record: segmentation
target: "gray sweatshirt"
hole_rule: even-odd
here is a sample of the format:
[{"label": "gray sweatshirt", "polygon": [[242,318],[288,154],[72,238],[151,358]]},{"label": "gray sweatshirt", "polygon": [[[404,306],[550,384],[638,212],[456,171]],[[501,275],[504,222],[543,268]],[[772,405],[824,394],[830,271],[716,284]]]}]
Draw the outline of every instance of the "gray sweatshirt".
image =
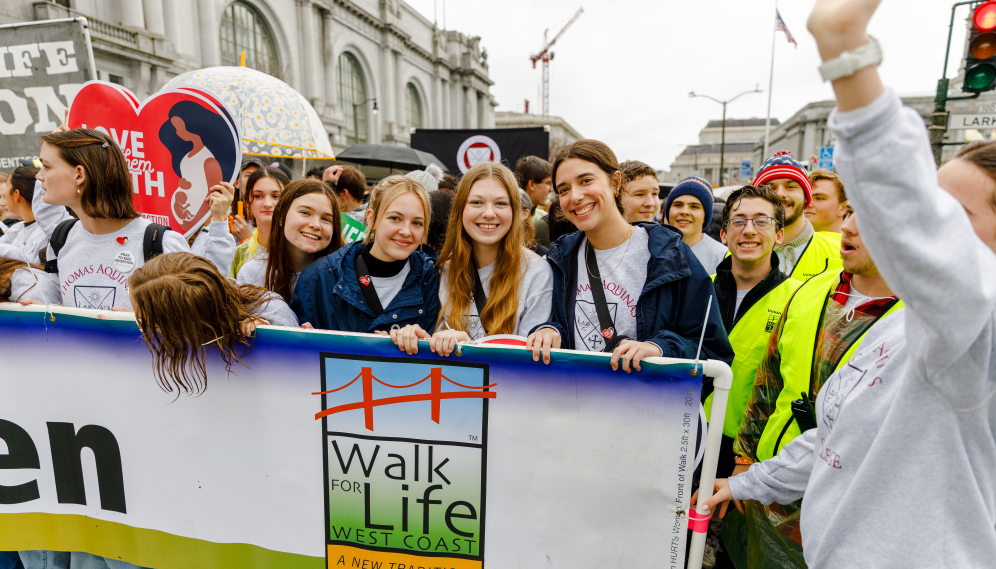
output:
[{"label": "gray sweatshirt", "polygon": [[[523,248],[521,266],[521,278],[518,289],[518,306],[514,335],[527,336],[532,328],[550,320],[551,310],[553,280],[552,269],[546,260],[530,250]],[[475,303],[471,302],[469,308],[469,334],[474,341],[486,337]],[[440,272],[439,299],[444,308],[448,298],[447,288],[449,262]],[[485,294],[489,294],[489,286],[495,264],[480,268],[478,272]],[[440,325],[437,331],[445,330],[444,326]]]},{"label": "gray sweatshirt", "polygon": [[193,254],[206,258],[212,262],[223,275],[227,275],[234,256],[237,244],[230,230],[227,222],[215,222],[209,221],[198,233],[190,249]]},{"label": "gray sweatshirt", "polygon": [[[144,253],[143,248],[145,229],[151,222],[143,218],[136,218],[124,224],[120,230],[105,235],[96,235],[86,231],[82,223],[76,223],[69,232],[65,244],[58,255],[58,275],[52,275],[60,289],[64,305],[80,308],[107,309],[120,306],[131,309],[127,280],[134,270],[144,264]],[[186,240],[176,231],[166,231],[163,236],[163,253],[190,251]],[[49,260],[57,258],[50,245],[47,252]]]},{"label": "gray sweatshirt", "polygon": [[267,301],[262,308],[256,315],[268,321],[270,325],[296,328],[300,326],[296,315],[286,302],[278,295],[272,292],[267,294]]},{"label": "gray sweatshirt", "polygon": [[27,224],[23,221],[20,221],[9,228],[9,229],[0,239],[0,244],[13,246],[21,251],[22,256],[16,258],[23,258],[34,264],[40,263],[39,252],[44,249],[48,241],[48,237],[37,222],[32,222]]},{"label": "gray sweatshirt", "polygon": [[26,267],[17,269],[12,274],[9,287],[9,302],[16,302],[30,299],[41,303],[57,305],[61,302],[61,296],[57,286],[46,272],[34,268]]},{"label": "gray sweatshirt", "polygon": [[800,519],[805,558],[810,567],[908,567],[955,568],[992,566],[996,557],[996,443],[996,255],[975,234],[963,206],[937,186],[936,169],[922,118],[890,91],[865,108],[831,115],[829,123],[838,140],[838,164],[864,241],[879,270],[907,308],[874,324],[853,359],[827,381],[816,402],[818,427],[793,441],[775,458],[752,466],[748,472],[729,481],[733,497],[785,503],[806,494]]},{"label": "gray sweatshirt", "polygon": [[[225,222],[211,223],[209,229],[206,239],[200,233],[195,241],[194,249],[188,247],[181,251],[190,251],[211,261],[223,275],[227,275],[233,258],[236,246]],[[44,233],[46,242],[50,239],[56,227],[62,222],[72,218],[65,206],[54,206],[46,203],[43,199],[45,193],[40,181],[36,181],[32,204],[32,209],[36,219],[36,224]],[[173,243],[178,236],[182,241],[182,235],[171,231],[165,234],[165,239]],[[173,252],[175,249],[166,249],[164,240],[164,252]],[[74,227],[70,234],[70,238],[78,228]],[[0,256],[3,256],[4,249],[0,246]],[[71,300],[64,304],[74,306]],[[143,229],[148,225],[147,221],[142,224]]]}]

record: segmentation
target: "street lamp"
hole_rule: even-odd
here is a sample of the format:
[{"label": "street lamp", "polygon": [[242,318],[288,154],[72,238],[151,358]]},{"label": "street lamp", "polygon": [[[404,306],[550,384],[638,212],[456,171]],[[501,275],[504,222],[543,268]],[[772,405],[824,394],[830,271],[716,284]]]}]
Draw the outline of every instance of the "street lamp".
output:
[{"label": "street lamp", "polygon": [[367,102],[373,101],[372,113],[375,117],[378,113],[378,108],[375,96],[360,103],[352,103],[354,118],[354,139],[357,143],[359,142],[358,119],[357,108],[364,106]]},{"label": "street lamp", "polygon": [[725,170],[724,166],[725,152],[725,128],[726,110],[727,104],[732,102],[743,95],[751,93],[759,93],[764,92],[756,86],[754,90],[743,92],[728,100],[722,101],[707,95],[697,94],[693,91],[688,94],[690,98],[700,97],[707,98],[721,104],[723,107],[721,134],[721,153],[720,162],[719,185],[722,188],[725,184]]}]

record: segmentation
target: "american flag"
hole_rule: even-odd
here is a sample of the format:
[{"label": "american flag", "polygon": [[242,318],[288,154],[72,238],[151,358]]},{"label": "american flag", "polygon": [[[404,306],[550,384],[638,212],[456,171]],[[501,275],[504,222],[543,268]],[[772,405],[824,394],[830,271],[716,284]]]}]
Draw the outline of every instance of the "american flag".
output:
[{"label": "american flag", "polygon": [[776,8],[776,31],[783,31],[786,35],[787,40],[791,43],[797,48],[798,46],[796,41],[784,22]]}]

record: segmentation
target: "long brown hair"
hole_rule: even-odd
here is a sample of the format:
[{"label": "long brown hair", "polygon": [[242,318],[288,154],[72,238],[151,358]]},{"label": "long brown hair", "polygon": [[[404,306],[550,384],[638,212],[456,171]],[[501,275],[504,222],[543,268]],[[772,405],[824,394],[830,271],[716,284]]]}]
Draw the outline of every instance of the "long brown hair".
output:
[{"label": "long brown hair", "polygon": [[242,359],[251,350],[251,339],[243,334],[240,324],[260,312],[267,302],[267,291],[254,285],[238,285],[223,276],[211,261],[187,252],[161,254],[135,270],[128,280],[134,311],[145,341],[154,357],[153,368],[157,382],[164,391],[191,394],[201,394],[207,387],[205,360],[206,346],[216,344],[229,372],[235,362],[245,365]]},{"label": "long brown hair", "polygon": [[342,229],[338,201],[332,189],[326,183],[313,179],[303,179],[292,182],[284,189],[273,212],[265,280],[265,287],[289,301],[292,295],[291,282],[295,273],[291,264],[290,257],[287,253],[287,248],[292,246],[287,240],[284,234],[286,218],[295,200],[302,196],[315,193],[323,194],[330,200],[333,214],[333,233],[329,245],[317,254],[316,258],[331,254],[343,246]]},{"label": "long brown hair", "polygon": [[438,267],[447,267],[447,301],[439,313],[437,325],[445,320],[453,329],[465,331],[469,329],[469,310],[474,283],[474,266],[472,262],[472,242],[463,225],[463,214],[472,186],[478,181],[489,178],[498,181],[507,191],[512,208],[512,225],[502,242],[489,283],[489,294],[484,308],[480,316],[482,325],[489,335],[514,333],[518,308],[518,288],[521,277],[524,223],[521,217],[521,204],[518,186],[514,174],[505,166],[492,162],[482,162],[469,169],[463,176],[457,189],[447,231],[446,240],[438,261]]},{"label": "long brown hair", "polygon": [[21,299],[11,299],[12,289],[11,283],[15,271],[19,269],[34,268],[43,271],[43,267],[39,265],[31,265],[21,260],[12,259],[4,257],[0,257],[0,302],[16,302]]},{"label": "long brown hair", "polygon": [[132,180],[123,153],[111,137],[93,129],[75,129],[56,132],[40,136],[43,141],[58,149],[59,156],[74,168],[82,166],[85,172],[85,181],[79,188],[81,210],[89,217],[100,219],[133,219],[140,216],[133,205]]}]

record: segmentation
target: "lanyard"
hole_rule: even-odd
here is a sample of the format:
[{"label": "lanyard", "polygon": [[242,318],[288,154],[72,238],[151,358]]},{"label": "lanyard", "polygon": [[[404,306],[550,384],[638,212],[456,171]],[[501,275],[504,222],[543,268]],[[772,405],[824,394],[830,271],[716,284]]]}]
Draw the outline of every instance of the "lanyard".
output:
[{"label": "lanyard", "polygon": [[474,300],[478,314],[481,320],[482,329],[484,329],[485,336],[487,336],[487,331],[484,326],[483,317],[483,311],[487,302],[487,298],[482,285],[476,263],[472,255],[472,264],[474,275]]},{"label": "lanyard", "polygon": [[588,240],[586,246],[586,267],[591,291],[602,335],[605,339],[605,347],[603,351],[610,352],[625,338],[617,335],[610,315],[605,297],[594,249]]},{"label": "lanyard", "polygon": [[380,315],[384,311],[377,294],[366,264],[361,252],[357,252],[355,259],[355,266],[361,291],[366,301],[368,306],[374,313],[375,317]]}]

